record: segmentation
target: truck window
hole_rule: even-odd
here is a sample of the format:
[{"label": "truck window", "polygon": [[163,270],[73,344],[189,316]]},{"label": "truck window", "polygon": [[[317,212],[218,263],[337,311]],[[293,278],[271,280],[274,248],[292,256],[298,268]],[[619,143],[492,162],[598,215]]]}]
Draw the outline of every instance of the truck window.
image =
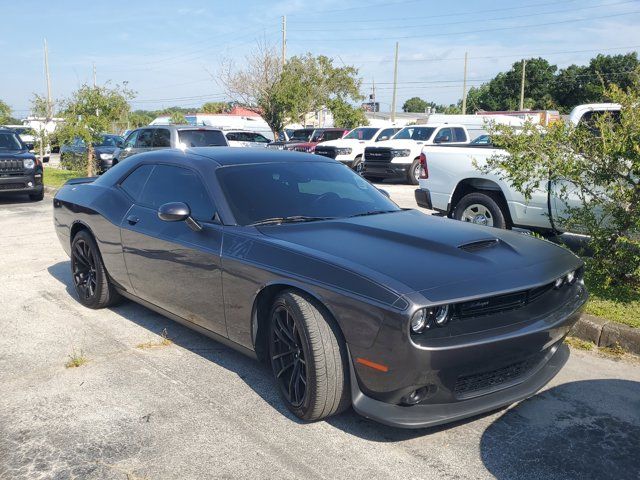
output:
[{"label": "truck window", "polygon": [[466,142],[467,140],[467,136],[464,129],[459,127],[454,127],[456,128],[453,128],[454,137],[453,141],[458,142]]},{"label": "truck window", "polygon": [[434,139],[434,143],[448,143],[453,141],[452,135],[451,128],[442,128],[436,135]]}]

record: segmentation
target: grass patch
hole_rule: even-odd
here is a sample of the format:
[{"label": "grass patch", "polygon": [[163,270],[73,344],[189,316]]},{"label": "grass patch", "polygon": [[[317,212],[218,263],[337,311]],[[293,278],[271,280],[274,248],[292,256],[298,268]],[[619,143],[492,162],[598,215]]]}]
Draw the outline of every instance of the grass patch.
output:
[{"label": "grass patch", "polygon": [[565,342],[568,345],[574,348],[589,351],[591,351],[595,346],[594,342],[587,341],[574,337],[568,336],[570,337],[566,337]]},{"label": "grass patch", "polygon": [[72,355],[69,355],[69,359],[64,366],[67,368],[76,368],[82,366],[88,362],[88,358],[85,356],[83,351],[81,349],[78,353],[74,348]]},{"label": "grass patch", "polygon": [[590,314],[616,322],[628,325],[636,328],[640,328],[640,288],[629,285],[617,285],[605,286],[605,284],[587,275],[585,282],[591,296],[585,311]]},{"label": "grass patch", "polygon": [[600,353],[611,357],[620,358],[624,356],[626,352],[618,343],[611,346],[598,348]]},{"label": "grass patch", "polygon": [[57,188],[61,186],[70,179],[75,178],[82,177],[86,176],[86,173],[74,171],[66,170],[62,170],[51,167],[45,167],[44,172],[44,185],[52,187]]},{"label": "grass patch", "polygon": [[168,338],[168,333],[166,327],[161,333],[159,340],[151,341],[145,343],[141,343],[136,346],[136,348],[143,349],[148,349],[161,347],[165,347],[170,345],[173,343],[169,337]]}]

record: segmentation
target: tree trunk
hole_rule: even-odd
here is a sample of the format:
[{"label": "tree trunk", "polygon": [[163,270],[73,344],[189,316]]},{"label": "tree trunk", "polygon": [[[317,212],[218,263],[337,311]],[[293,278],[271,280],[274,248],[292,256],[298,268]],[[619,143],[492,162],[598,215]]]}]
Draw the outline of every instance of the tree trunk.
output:
[{"label": "tree trunk", "polygon": [[87,149],[87,176],[92,178],[95,174],[95,154],[92,143],[89,142]]}]

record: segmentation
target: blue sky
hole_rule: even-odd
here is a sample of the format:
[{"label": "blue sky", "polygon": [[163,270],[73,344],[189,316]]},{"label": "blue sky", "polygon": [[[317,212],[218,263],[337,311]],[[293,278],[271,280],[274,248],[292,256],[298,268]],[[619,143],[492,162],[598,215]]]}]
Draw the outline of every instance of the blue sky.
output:
[{"label": "blue sky", "polygon": [[574,63],[585,63],[597,53],[623,53],[640,50],[640,0],[572,0],[472,1],[332,0],[326,1],[290,0],[268,1],[251,0],[123,1],[26,1],[4,2],[0,19],[0,98],[10,104],[18,118],[27,114],[33,92],[44,93],[42,41],[47,37],[54,99],[64,97],[84,82],[92,82],[92,65],[95,61],[98,81],[127,82],[137,94],[132,107],[149,109],[175,105],[196,107],[207,101],[225,100],[223,89],[215,80],[223,59],[233,59],[238,65],[260,38],[280,48],[282,15],[287,15],[288,37],[287,56],[309,52],[331,56],[337,65],[348,64],[357,66],[364,81],[363,94],[368,94],[374,79],[383,111],[390,108],[395,40],[400,42],[398,105],[414,94],[439,103],[455,102],[461,96],[464,52],[469,52],[469,85],[478,85],[524,56],[543,56],[561,67]]}]

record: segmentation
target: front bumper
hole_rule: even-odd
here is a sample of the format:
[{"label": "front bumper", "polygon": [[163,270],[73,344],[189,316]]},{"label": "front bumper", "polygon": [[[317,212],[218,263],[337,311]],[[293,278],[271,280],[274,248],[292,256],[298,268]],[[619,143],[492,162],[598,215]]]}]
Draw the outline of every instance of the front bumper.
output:
[{"label": "front bumper", "polygon": [[369,162],[365,161],[362,165],[362,169],[360,173],[363,177],[368,178],[397,179],[406,178],[408,172],[411,166],[411,163],[386,163],[380,164]]},{"label": "front bumper", "polygon": [[550,381],[566,363],[569,357],[569,348],[560,341],[549,352],[548,359],[535,373],[524,380],[508,388],[489,394],[454,403],[434,404],[420,404],[412,406],[404,406],[385,403],[366,396],[359,389],[352,366],[352,377],[351,388],[353,408],[356,412],[365,417],[386,425],[403,428],[426,428],[452,422],[495,410],[499,408],[525,399],[533,395]]},{"label": "front bumper", "polygon": [[[482,327],[474,332],[420,338],[420,343],[409,340],[407,332],[387,321],[383,324],[373,345],[367,349],[350,345],[352,400],[354,408],[359,414],[385,424],[407,428],[423,428],[449,422],[486,412],[531,396],[548,382],[565,363],[568,353],[562,342],[579,317],[588,296],[584,286],[576,285],[575,290],[552,292],[551,296],[563,296],[563,302],[559,308],[550,310],[546,300],[531,303],[520,310],[508,311],[488,317],[476,317],[458,322],[460,328],[469,323]],[[414,405],[407,405],[406,396],[420,389],[430,392]],[[374,361],[387,367],[387,371],[377,371],[362,364],[359,359]]]},{"label": "front bumper", "polygon": [[42,171],[38,170],[35,174],[27,175],[13,175],[0,177],[0,193],[22,193],[29,194],[40,193],[43,189]]}]

